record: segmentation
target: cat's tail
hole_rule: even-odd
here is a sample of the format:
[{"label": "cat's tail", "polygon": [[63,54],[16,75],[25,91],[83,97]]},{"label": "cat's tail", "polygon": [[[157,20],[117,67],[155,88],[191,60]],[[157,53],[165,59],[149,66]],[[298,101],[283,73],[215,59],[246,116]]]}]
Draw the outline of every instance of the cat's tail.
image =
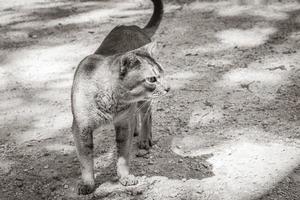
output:
[{"label": "cat's tail", "polygon": [[154,6],[154,10],[152,16],[147,24],[143,29],[148,36],[151,37],[153,36],[157,29],[162,19],[163,15],[163,5],[162,0],[151,0]]}]

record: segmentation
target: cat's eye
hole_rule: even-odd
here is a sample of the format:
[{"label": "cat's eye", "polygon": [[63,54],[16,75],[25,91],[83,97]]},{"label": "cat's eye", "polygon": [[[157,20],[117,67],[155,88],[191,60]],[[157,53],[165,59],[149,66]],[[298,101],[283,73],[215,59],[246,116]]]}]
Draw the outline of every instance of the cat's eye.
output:
[{"label": "cat's eye", "polygon": [[157,78],[153,76],[154,77],[149,77],[145,80],[147,80],[147,82],[151,83],[155,83],[157,80]]}]

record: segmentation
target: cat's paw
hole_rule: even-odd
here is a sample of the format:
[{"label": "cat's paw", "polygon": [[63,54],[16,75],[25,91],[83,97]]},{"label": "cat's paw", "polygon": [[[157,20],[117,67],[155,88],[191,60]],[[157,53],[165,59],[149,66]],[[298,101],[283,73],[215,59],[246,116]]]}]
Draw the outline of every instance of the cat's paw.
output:
[{"label": "cat's paw", "polygon": [[151,138],[147,138],[149,139],[145,139],[138,142],[138,145],[139,149],[143,149],[148,150],[153,146],[153,142]]},{"label": "cat's paw", "polygon": [[137,178],[133,175],[127,175],[125,176],[124,176],[120,178],[119,177],[119,182],[124,186],[130,186],[138,184],[138,182]]},{"label": "cat's paw", "polygon": [[93,191],[94,193],[95,188],[95,184],[89,184],[79,183],[77,187],[78,191],[77,191],[79,195],[87,195],[92,193]]}]

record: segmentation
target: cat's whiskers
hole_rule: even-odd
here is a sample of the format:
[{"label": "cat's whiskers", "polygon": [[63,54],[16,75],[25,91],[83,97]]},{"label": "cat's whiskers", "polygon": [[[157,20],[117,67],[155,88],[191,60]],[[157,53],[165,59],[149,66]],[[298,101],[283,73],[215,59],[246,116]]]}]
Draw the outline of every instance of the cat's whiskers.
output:
[{"label": "cat's whiskers", "polygon": [[144,116],[142,120],[143,122],[145,119],[145,118],[150,110],[152,106],[153,101],[151,100],[150,100],[146,102],[150,102],[150,104],[147,109],[147,111],[146,111]]},{"label": "cat's whiskers", "polygon": [[139,113],[140,110],[145,106],[148,101],[147,101],[143,102],[143,104],[135,111],[134,115],[137,115],[135,114]]}]

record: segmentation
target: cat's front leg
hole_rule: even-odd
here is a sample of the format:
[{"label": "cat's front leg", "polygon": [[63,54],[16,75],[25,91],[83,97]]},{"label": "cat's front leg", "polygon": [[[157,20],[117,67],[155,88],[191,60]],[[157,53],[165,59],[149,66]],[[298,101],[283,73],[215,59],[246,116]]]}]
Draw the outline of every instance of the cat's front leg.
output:
[{"label": "cat's front leg", "polygon": [[129,173],[130,152],[132,144],[133,136],[135,128],[135,119],[125,119],[123,120],[118,122],[114,124],[115,128],[116,135],[117,149],[118,158],[117,163],[117,174],[119,178],[119,182],[123,185],[126,186],[133,185],[137,184],[137,180],[134,176]]},{"label": "cat's front leg", "polygon": [[72,129],[73,135],[74,138],[77,151],[77,155],[80,163],[81,169],[82,181],[78,186],[78,194],[82,195],[86,195],[92,193],[95,189],[94,171],[93,150],[93,129],[91,126],[85,125],[80,124],[74,120],[73,123]]},{"label": "cat's front leg", "polygon": [[140,115],[141,125],[140,129],[138,147],[141,149],[149,150],[153,144],[152,137],[152,119],[151,102],[145,101],[141,102],[140,101],[138,107],[140,107]]}]

